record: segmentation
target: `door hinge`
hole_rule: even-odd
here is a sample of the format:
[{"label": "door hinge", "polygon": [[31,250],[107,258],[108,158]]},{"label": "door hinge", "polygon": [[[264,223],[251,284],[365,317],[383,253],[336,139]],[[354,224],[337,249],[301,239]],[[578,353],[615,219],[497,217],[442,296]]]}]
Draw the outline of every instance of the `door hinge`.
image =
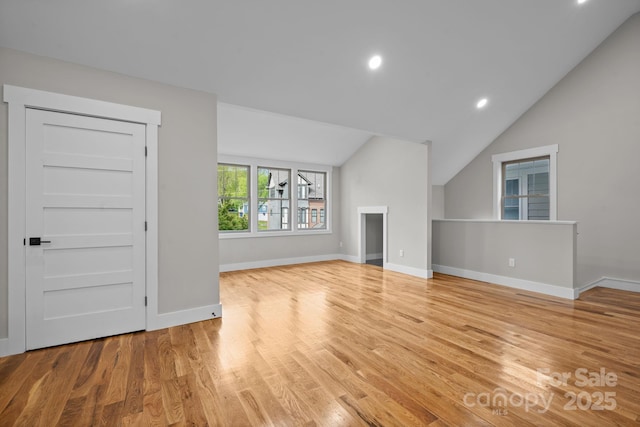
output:
[{"label": "door hinge", "polygon": [[144,154],[146,158],[148,155],[148,150],[147,146],[143,147],[145,148]]},{"label": "door hinge", "polygon": [[144,230],[147,231],[148,229],[148,224],[146,220],[144,223]]},{"label": "door hinge", "polygon": [[148,304],[148,300],[147,296],[145,296],[144,301],[145,308]]},{"label": "door hinge", "polygon": [[23,246],[26,246],[26,238],[23,238]]}]

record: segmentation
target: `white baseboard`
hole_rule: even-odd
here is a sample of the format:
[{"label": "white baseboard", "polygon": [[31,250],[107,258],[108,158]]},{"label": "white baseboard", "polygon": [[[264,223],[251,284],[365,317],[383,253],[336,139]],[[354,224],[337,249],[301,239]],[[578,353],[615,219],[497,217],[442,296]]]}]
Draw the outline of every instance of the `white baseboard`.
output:
[{"label": "white baseboard", "polygon": [[225,264],[220,264],[220,272],[225,272],[270,267],[315,262],[328,261],[340,259],[344,259],[344,255],[338,254],[329,254],[323,255],[302,257],[274,259],[268,260],[245,262],[241,263]]},{"label": "white baseboard", "polygon": [[383,257],[383,253],[374,253],[372,254],[366,254],[366,259],[367,261],[371,260],[375,260],[382,259]]},{"label": "white baseboard", "polygon": [[[222,304],[214,304],[206,306],[160,314],[147,324],[147,331],[153,331],[157,329],[162,329],[182,325],[189,323],[199,322],[203,320],[214,319],[218,317],[222,317]],[[0,338],[0,357],[8,356],[14,354],[24,353],[24,348],[12,348],[9,338]]]},{"label": "white baseboard", "polygon": [[595,287],[601,287],[620,290],[634,292],[640,292],[640,282],[631,280],[623,279],[618,279],[606,277],[602,277],[602,278],[595,281],[582,287],[577,290],[581,293],[586,291]]},{"label": "white baseboard", "polygon": [[383,268],[388,270],[405,274],[421,278],[428,279],[433,277],[433,271],[431,270],[412,267],[406,266],[390,263],[385,263]]},{"label": "white baseboard", "polygon": [[[387,270],[401,273],[417,277],[422,278],[428,279],[433,277],[433,270],[415,268],[391,263],[384,263],[382,268]],[[338,259],[358,264],[362,264],[360,258],[356,256],[341,254]]]},{"label": "white baseboard", "polygon": [[156,330],[210,319],[222,317],[222,304],[215,304],[213,305],[203,306],[190,309],[160,314],[159,313],[152,325],[147,325],[147,331]]},{"label": "white baseboard", "polygon": [[[151,331],[205,320],[220,317],[222,316],[222,304],[214,304],[190,309],[167,313],[157,315],[153,321],[148,324],[146,330]],[[24,348],[17,349],[11,347],[9,338],[0,338],[0,357],[16,354],[24,353]]]},{"label": "white baseboard", "polygon": [[523,290],[540,293],[552,296],[575,300],[579,295],[579,290],[572,288],[548,284],[521,279],[462,269],[453,267],[444,266],[433,264],[433,271],[440,273],[486,282]]},{"label": "white baseboard", "polygon": [[[298,264],[336,260],[343,260],[349,262],[360,264],[360,257],[343,254],[328,254],[323,255],[304,257],[276,259],[232,264],[224,264],[220,265],[220,272],[226,272],[240,270]],[[383,268],[397,272],[422,278],[432,278],[433,274],[433,270],[415,268],[391,263],[385,263]],[[380,253],[380,258],[383,256]]]},{"label": "white baseboard", "polygon": [[349,262],[354,263],[360,264],[360,258],[357,256],[342,254],[340,254],[338,259]]}]

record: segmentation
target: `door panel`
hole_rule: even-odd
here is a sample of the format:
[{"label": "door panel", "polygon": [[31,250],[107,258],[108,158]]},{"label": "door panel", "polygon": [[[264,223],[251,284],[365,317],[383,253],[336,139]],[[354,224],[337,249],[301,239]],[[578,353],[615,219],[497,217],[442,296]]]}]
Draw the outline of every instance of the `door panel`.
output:
[{"label": "door panel", "polygon": [[[46,111],[27,109],[26,182],[27,191],[26,246],[26,327],[27,349],[43,347],[145,329],[145,230],[145,163],[144,155],[145,125]],[[29,244],[29,237],[40,237],[43,243],[33,246]]]}]

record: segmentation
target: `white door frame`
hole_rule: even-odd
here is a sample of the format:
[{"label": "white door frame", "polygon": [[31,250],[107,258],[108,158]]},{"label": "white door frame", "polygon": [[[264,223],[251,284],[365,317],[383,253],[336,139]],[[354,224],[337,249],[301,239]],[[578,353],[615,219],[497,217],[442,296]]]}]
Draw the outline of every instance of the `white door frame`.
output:
[{"label": "white door frame", "polygon": [[102,118],[140,123],[146,125],[146,217],[147,223],[146,246],[146,292],[148,301],[146,317],[146,329],[152,329],[158,322],[158,184],[157,180],[158,140],[158,127],[161,122],[161,113],[157,111],[124,105],[8,85],[3,85],[4,102],[8,103],[8,297],[8,337],[0,340],[0,356],[22,353],[26,350],[25,321],[26,308],[25,291],[26,286],[25,265],[25,245],[26,187],[25,178],[26,156],[26,108],[33,108]]},{"label": "white door frame", "polygon": [[358,247],[358,257],[361,264],[366,264],[366,214],[383,214],[383,269],[387,262],[387,220],[388,206],[372,206],[370,207],[358,207],[358,221],[359,225],[358,228],[359,232]]}]

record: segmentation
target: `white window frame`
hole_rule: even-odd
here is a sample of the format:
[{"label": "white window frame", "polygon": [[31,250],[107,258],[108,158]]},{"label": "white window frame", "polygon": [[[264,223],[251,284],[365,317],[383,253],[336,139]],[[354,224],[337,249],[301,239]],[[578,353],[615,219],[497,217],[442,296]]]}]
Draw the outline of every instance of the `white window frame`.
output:
[{"label": "white window frame", "polygon": [[502,220],[502,211],[501,207],[502,191],[502,179],[503,163],[533,158],[549,156],[549,221],[557,221],[557,162],[558,144],[550,145],[504,153],[496,154],[492,156],[493,170],[493,217],[497,220]]},{"label": "white window frame", "polygon": [[[229,239],[263,237],[278,237],[325,234],[332,234],[332,219],[331,215],[332,203],[332,166],[315,164],[284,161],[219,154],[217,163],[244,165],[249,165],[250,180],[249,185],[250,200],[255,204],[249,212],[256,212],[250,218],[249,231],[219,232],[219,239]],[[297,206],[298,198],[297,187],[290,192],[289,224],[290,230],[266,231],[258,232],[257,202],[258,198],[257,179],[257,171],[258,167],[290,169],[292,183],[299,170],[306,171],[326,172],[325,215],[326,229],[298,229]],[[291,212],[293,208],[297,209],[292,216]]]}]

